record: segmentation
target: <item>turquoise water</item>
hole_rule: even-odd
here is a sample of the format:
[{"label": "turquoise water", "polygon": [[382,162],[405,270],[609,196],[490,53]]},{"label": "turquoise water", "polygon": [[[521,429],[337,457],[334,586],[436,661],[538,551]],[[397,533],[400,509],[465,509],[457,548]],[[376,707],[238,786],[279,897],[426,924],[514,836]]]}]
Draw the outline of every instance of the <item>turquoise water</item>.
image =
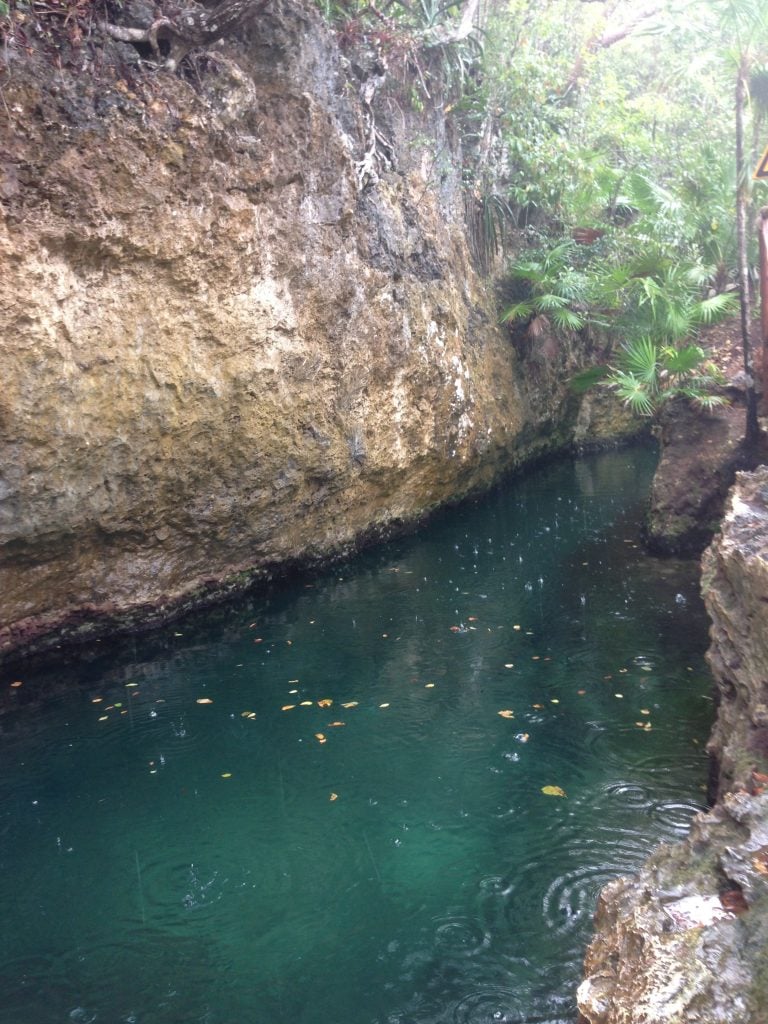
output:
[{"label": "turquoise water", "polygon": [[572,1022],[581,961],[600,885],[636,867],[658,841],[682,836],[703,798],[706,769],[703,749],[713,713],[703,654],[708,639],[693,566],[650,560],[638,547],[639,522],[654,463],[654,453],[635,449],[549,465],[479,501],[444,513],[417,535],[383,546],[322,575],[282,584],[240,605],[193,617],[148,640],[94,647],[77,660],[0,679],[6,713],[0,717],[0,1023],[5,1024],[187,1024],[463,1024]]}]

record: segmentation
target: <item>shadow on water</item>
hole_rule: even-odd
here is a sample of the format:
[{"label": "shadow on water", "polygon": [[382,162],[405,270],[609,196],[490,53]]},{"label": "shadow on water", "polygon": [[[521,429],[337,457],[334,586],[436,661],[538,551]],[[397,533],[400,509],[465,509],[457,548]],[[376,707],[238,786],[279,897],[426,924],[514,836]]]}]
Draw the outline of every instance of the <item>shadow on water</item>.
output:
[{"label": "shadow on water", "polygon": [[639,544],[640,521],[654,462],[651,451],[627,450],[554,463],[438,516],[426,528],[311,578],[288,580],[244,601],[176,623],[160,637],[105,643],[59,666],[30,670],[0,722],[0,893],[7,916],[0,943],[0,1023],[107,1021],[303,1024],[469,1024],[574,1021],[574,989],[599,887],[637,867],[657,842],[681,837],[702,802],[706,771],[703,748],[713,712],[704,660],[706,625],[693,564],[649,559]]}]

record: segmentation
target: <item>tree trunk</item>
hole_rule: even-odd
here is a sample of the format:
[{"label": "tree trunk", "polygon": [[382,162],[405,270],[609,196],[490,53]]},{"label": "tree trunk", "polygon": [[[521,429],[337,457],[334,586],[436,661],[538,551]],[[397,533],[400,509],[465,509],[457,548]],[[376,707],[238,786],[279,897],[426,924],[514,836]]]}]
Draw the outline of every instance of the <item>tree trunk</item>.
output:
[{"label": "tree trunk", "polygon": [[746,413],[745,440],[748,446],[756,443],[759,437],[753,356],[753,349],[750,336],[750,303],[747,249],[747,211],[748,207],[747,176],[744,148],[744,117],[747,95],[747,70],[746,63],[743,59],[738,67],[735,97],[736,115],[735,122],[736,136],[737,190],[736,202],[741,324],[743,363],[746,380]]},{"label": "tree trunk", "polygon": [[763,207],[760,212],[759,228],[760,272],[761,318],[761,371],[763,411],[765,412],[765,404],[768,400],[768,207]]}]

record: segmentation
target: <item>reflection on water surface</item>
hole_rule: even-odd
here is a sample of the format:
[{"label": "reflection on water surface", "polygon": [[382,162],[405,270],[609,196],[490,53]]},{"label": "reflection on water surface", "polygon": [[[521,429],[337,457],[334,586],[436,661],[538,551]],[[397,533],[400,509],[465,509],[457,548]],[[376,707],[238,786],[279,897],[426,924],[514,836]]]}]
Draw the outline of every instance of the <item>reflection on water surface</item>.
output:
[{"label": "reflection on water surface", "polygon": [[25,675],[0,723],[0,891],[4,920],[0,943],[0,1023],[187,1024],[469,1024],[573,1021],[575,986],[598,890],[608,879],[636,868],[658,841],[682,836],[703,798],[704,746],[712,711],[703,659],[707,633],[693,566],[650,560],[639,549],[638,528],[655,456],[634,449],[558,463],[505,485],[483,500],[443,514],[419,535],[387,545],[318,577],[277,586],[265,596],[172,626],[160,638],[92,650],[79,661]]}]

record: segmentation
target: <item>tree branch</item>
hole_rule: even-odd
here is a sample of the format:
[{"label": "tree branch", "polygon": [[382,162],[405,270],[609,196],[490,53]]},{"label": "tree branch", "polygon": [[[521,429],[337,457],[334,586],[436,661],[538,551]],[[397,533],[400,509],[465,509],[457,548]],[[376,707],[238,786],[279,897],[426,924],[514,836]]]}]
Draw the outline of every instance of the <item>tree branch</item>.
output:
[{"label": "tree branch", "polygon": [[175,19],[159,18],[146,28],[133,28],[107,23],[103,27],[108,36],[123,42],[148,44],[159,60],[161,53],[161,43],[166,44],[168,50],[163,66],[172,72],[188,53],[195,48],[210,45],[241,27],[265,9],[270,0],[221,0],[213,9],[191,9],[184,11]]}]

